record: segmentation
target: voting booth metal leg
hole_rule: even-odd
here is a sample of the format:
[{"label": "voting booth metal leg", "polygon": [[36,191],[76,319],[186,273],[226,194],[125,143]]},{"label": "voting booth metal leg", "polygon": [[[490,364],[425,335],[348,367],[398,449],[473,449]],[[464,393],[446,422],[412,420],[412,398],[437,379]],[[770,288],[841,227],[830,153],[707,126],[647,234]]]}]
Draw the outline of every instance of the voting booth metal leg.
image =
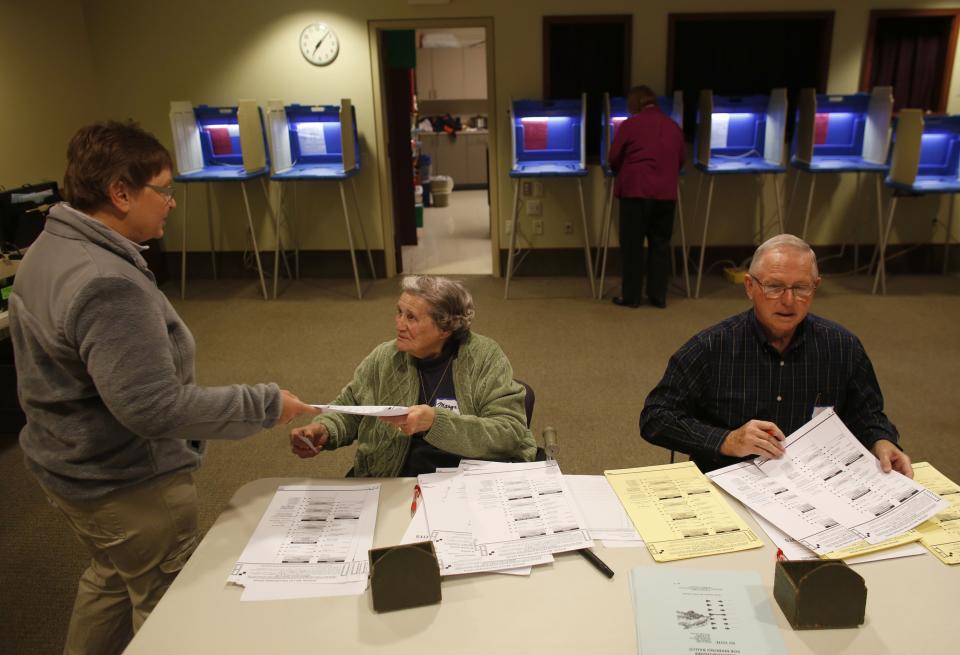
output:
[{"label": "voting booth metal leg", "polygon": [[956,194],[951,194],[950,198],[946,228],[944,250],[943,274],[946,275],[949,271],[949,249],[951,241],[952,229],[954,216],[955,202]]},{"label": "voting booth metal leg", "polygon": [[217,276],[216,247],[214,237],[214,232],[212,210],[212,184],[208,182],[207,185],[207,212],[209,239],[211,251],[212,263],[213,279],[216,280]]},{"label": "voting booth metal leg", "polygon": [[590,285],[591,297],[596,297],[597,294],[594,275],[591,248],[591,242],[583,191],[582,178],[577,177],[577,183],[584,238],[584,249],[586,261],[586,272]]},{"label": "voting booth metal leg", "polygon": [[885,229],[881,236],[876,273],[872,291],[873,295],[877,293],[878,283],[880,286],[882,295],[886,295],[885,262],[885,253],[891,230],[898,198],[895,194],[891,200],[889,215]]},{"label": "voting booth metal leg", "polygon": [[[801,171],[797,168],[794,177],[794,183],[791,189],[789,200],[787,203],[785,212],[784,221],[788,222],[791,214],[797,189],[801,175]],[[786,195],[787,176],[785,173],[784,188],[784,195]]]},{"label": "voting booth metal leg", "polygon": [[358,299],[362,299],[362,292],[360,284],[354,244],[350,223],[345,188],[342,180],[338,182],[344,215],[345,225],[347,234],[351,260]]},{"label": "voting booth metal leg", "polygon": [[507,268],[505,284],[504,300],[509,298],[509,287],[513,272],[515,254],[518,229],[517,223],[519,211],[519,187],[520,183],[519,178],[514,178],[514,192],[513,207],[511,217],[511,236],[507,262]]},{"label": "voting booth metal leg", "polygon": [[599,282],[596,296],[598,300],[602,300],[604,295],[605,272],[606,268],[609,246],[610,237],[612,232],[613,214],[613,199],[614,185],[613,178],[608,178],[609,186],[604,207],[604,226],[602,232],[602,262],[598,249]]},{"label": "voting booth metal leg", "polygon": [[261,289],[264,300],[269,300],[268,292],[266,287],[264,275],[252,219],[252,213],[250,207],[248,195],[245,182],[241,182],[241,188],[248,221],[248,225],[250,232]]},{"label": "voting booth metal leg", "polygon": [[781,186],[778,182],[779,174],[775,174],[773,178],[773,184],[776,203],[779,228],[779,234],[785,234],[785,228],[784,202],[786,179],[786,175],[784,172],[784,179],[781,193]]},{"label": "voting booth metal leg", "polygon": [[883,207],[882,178],[882,174],[877,174],[875,181],[876,215],[878,232],[877,233],[877,242],[872,254],[870,263],[868,267],[868,273],[877,265],[880,249],[883,239]]},{"label": "voting booth metal leg", "polygon": [[184,191],[183,214],[183,220],[181,246],[181,299],[185,299],[186,275],[186,264],[187,252],[186,248],[187,230],[188,207],[189,189],[190,184],[184,184]]},{"label": "voting booth metal leg", "polygon": [[[292,195],[292,207],[290,215],[290,221],[291,229],[294,245],[294,276],[296,280],[300,280],[300,262],[299,258],[300,244],[299,232],[296,218],[297,216],[297,184],[295,180],[291,181]],[[281,210],[283,206],[283,202],[281,200]]]},{"label": "voting booth metal leg", "polygon": [[374,262],[372,255],[363,225],[358,196],[355,184],[355,179],[351,176],[350,181],[355,206],[358,225],[363,244],[367,252],[368,260],[372,279],[377,280],[376,276]]},{"label": "voting booth metal leg", "polygon": [[801,234],[801,238],[806,242],[809,223],[809,220],[811,212],[816,180],[816,175],[812,174],[809,176],[811,177],[809,188],[802,230]]},{"label": "voting booth metal leg", "polygon": [[694,297],[699,299],[702,277],[704,270],[705,250],[714,185],[715,177],[711,175],[709,180],[705,215],[701,247],[699,258],[699,264]]},{"label": "voting booth metal leg", "polygon": [[681,250],[684,282],[686,293],[686,297],[690,299],[691,293],[688,265],[688,252],[685,234],[684,219],[684,215],[682,203],[682,194],[678,184],[676,210],[676,214],[679,226],[681,239]]}]

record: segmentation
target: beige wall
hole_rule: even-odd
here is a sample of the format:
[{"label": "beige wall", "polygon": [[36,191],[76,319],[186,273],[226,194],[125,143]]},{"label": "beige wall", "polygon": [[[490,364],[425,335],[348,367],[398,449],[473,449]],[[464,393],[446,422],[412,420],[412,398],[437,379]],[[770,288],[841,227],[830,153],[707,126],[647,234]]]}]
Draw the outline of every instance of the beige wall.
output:
[{"label": "beige wall", "polygon": [[0,185],[10,188],[42,180],[62,180],[67,142],[76,129],[97,117],[100,99],[82,7],[72,0],[0,0],[0,136]]},{"label": "beige wall", "polygon": [[[28,103],[1,110],[31,116],[37,111],[49,111],[49,116],[22,121],[18,139],[43,142],[26,176],[61,174],[63,145],[71,129],[91,115],[136,118],[170,146],[168,114],[170,100],[189,100],[195,103],[232,104],[241,98],[330,104],[349,96],[357,108],[364,169],[358,181],[365,227],[375,247],[382,247],[380,186],[373,162],[378,152],[374,119],[368,20],[493,16],[496,112],[503,123],[511,98],[539,97],[541,93],[542,15],[593,13],[633,13],[633,78],[664,88],[667,15],[671,12],[771,10],[766,0],[727,2],[683,0],[599,0],[592,2],[565,0],[455,0],[448,5],[412,6],[396,0],[329,0],[321,4],[304,0],[237,0],[229,4],[174,0],[158,5],[154,3],[86,0],[82,16],[68,1],[31,4],[28,13],[48,31],[50,24],[72,44],[35,62],[18,54],[31,70],[58,71],[54,88],[57,100],[72,96],[79,100],[42,110],[49,93],[33,92]],[[949,6],[938,2],[784,0],[777,10],[831,10],[836,11],[828,92],[847,93],[857,88],[870,8]],[[861,216],[865,240],[875,239],[875,215],[870,203],[859,210],[853,200],[853,180],[820,178],[810,235],[815,243],[841,243]],[[746,244],[759,239],[759,212],[753,208],[757,192],[754,180],[723,178],[717,186],[708,244]],[[346,237],[336,189],[302,184],[298,193],[298,219],[302,248],[344,249]],[[582,242],[575,186],[567,182],[547,181],[544,203],[545,234],[536,238],[536,247],[579,247]],[[302,27],[313,20],[325,20],[338,31],[342,47],[337,61],[325,68],[312,67],[299,54],[296,41]],[[246,248],[242,208],[236,189],[224,188],[215,192],[214,209],[223,217],[217,233],[221,249]],[[898,241],[942,240],[943,233],[930,227],[936,200],[904,201],[894,239]],[[496,145],[501,177],[499,205],[501,224],[510,214],[509,132],[501,128]],[[188,241],[191,250],[207,247],[203,197],[194,192]],[[702,225],[692,217],[697,174],[688,174],[685,184],[688,241],[699,241]],[[587,182],[588,211],[599,218],[603,182],[595,170]],[[15,51],[26,53],[51,40],[14,34]],[[807,180],[800,181],[789,228],[799,229]],[[179,248],[182,204],[168,224],[168,239]],[[960,111],[960,65],[950,92],[950,111]],[[577,231],[572,237],[561,233],[564,222],[573,222]],[[258,220],[265,215],[265,204],[259,198],[254,202]],[[25,171],[25,167],[4,162],[2,170]],[[774,202],[769,194],[766,210],[772,222]],[[600,232],[598,219],[591,221],[594,240]],[[43,127],[48,119],[58,129],[49,133]],[[94,92],[93,77],[100,84],[100,96]],[[0,72],[11,67],[0,61]]]}]

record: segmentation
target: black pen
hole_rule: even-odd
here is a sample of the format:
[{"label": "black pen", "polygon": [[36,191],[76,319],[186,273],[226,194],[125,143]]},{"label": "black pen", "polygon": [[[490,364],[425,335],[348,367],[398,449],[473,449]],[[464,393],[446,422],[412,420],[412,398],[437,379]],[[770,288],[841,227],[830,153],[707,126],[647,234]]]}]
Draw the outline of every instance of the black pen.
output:
[{"label": "black pen", "polygon": [[583,548],[576,551],[591,563],[594,567],[608,578],[613,578],[615,574],[613,570],[608,567],[590,548]]}]

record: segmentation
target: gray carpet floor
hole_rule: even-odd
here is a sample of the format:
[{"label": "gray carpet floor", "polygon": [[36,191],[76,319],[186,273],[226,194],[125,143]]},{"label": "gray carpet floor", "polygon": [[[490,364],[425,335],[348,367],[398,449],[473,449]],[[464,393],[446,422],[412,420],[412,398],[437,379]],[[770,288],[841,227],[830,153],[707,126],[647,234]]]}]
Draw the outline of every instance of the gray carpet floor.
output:
[{"label": "gray carpet floor", "polygon": [[[464,278],[478,305],[475,331],[498,340],[511,360],[517,377],[529,383],[538,393],[532,428],[538,437],[547,425],[559,433],[561,467],[567,473],[596,474],[606,469],[668,462],[668,453],[641,440],[636,425],[645,395],[659,380],[670,354],[694,333],[749,306],[742,289],[715,278],[705,280],[701,299],[687,299],[675,288],[665,311],[646,306],[632,310],[589,299],[586,278],[515,279],[509,301],[503,300],[503,282],[489,277]],[[181,301],[173,284],[167,290],[198,341],[198,373],[201,384],[276,381],[309,402],[328,402],[348,380],[357,364],[376,344],[392,338],[397,279],[368,283],[364,301],[356,301],[351,280],[306,280],[284,283],[279,301],[263,302],[253,281],[190,281],[187,301]],[[960,280],[955,276],[890,276],[887,297],[869,295],[870,280],[863,276],[833,276],[825,280],[812,311],[843,324],[859,335],[872,359],[885,396],[887,412],[901,432],[903,446],[916,461],[928,460],[952,479],[960,481],[958,366],[960,359]],[[5,562],[0,568],[0,650],[6,653],[57,653],[61,650],[78,577],[88,557],[26,471],[15,438],[0,442],[0,495],[3,499],[0,536]],[[289,453],[285,428],[276,428],[245,440],[212,443],[205,465],[197,474],[204,530],[215,520],[235,491],[247,482],[267,476],[341,477],[352,463],[352,447],[302,461]]]}]

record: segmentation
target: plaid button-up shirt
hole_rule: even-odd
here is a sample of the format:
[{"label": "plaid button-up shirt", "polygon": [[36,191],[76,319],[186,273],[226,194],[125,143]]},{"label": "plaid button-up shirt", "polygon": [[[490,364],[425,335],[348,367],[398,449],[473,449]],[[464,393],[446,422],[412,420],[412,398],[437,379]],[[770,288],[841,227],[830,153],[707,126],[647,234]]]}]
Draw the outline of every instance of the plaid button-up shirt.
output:
[{"label": "plaid button-up shirt", "polygon": [[859,339],[837,323],[809,314],[798,327],[790,346],[781,354],[767,341],[752,309],[728,319],[694,336],[670,358],[665,374],[647,398],[640,419],[641,436],[651,443],[689,454],[704,472],[739,460],[721,455],[718,449],[728,433],[754,418],[774,422],[787,436],[811,419],[815,407],[834,407],[841,420],[868,449],[880,438],[898,442],[898,432],[883,412],[883,398],[871,363]]}]

